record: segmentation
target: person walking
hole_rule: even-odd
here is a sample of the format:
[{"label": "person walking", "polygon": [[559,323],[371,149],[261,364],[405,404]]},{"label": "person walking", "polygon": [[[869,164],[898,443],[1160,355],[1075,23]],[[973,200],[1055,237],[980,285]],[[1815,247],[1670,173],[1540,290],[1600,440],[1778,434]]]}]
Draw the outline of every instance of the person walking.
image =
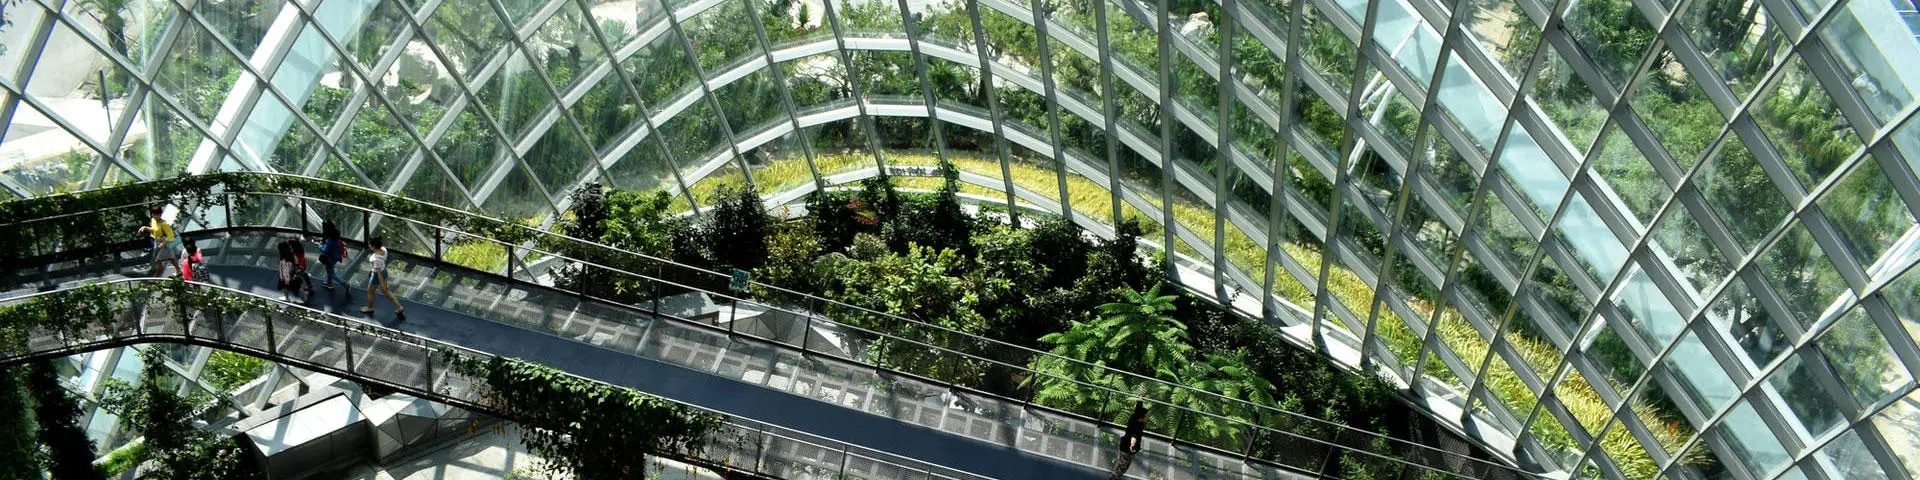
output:
[{"label": "person walking", "polygon": [[1136,399],[1135,407],[1129,418],[1125,427],[1125,431],[1120,441],[1121,453],[1109,480],[1119,480],[1123,478],[1125,473],[1130,467],[1134,457],[1142,448],[1142,438],[1148,417],[1148,409],[1143,399]]},{"label": "person walking", "polygon": [[336,271],[336,266],[345,262],[346,246],[340,235],[340,228],[330,220],[323,220],[322,227],[322,236],[320,240],[319,259],[325,270],[327,277],[323,287],[329,290],[334,290],[336,282],[344,287],[347,283]]},{"label": "person walking", "polygon": [[204,258],[196,243],[188,240],[185,244],[185,257],[180,260],[179,268],[182,279],[188,281],[196,281],[196,274],[204,265]]},{"label": "person walking", "polygon": [[294,254],[290,244],[286,242],[277,243],[279,260],[278,269],[278,288],[282,294],[281,301],[291,301],[291,295],[298,292],[297,280],[295,278],[295,271],[298,267],[295,261]]},{"label": "person walking", "polygon": [[397,317],[404,319],[404,307],[399,304],[397,299],[390,289],[389,278],[386,268],[388,260],[388,252],[384,246],[383,238],[375,236],[367,240],[370,271],[368,283],[367,304],[361,309],[362,313],[370,314],[374,313],[375,292],[383,293],[393,303]]},{"label": "person walking", "polygon": [[[173,226],[162,217],[164,211],[163,207],[157,206],[149,208],[150,218],[149,225],[138,228],[138,234],[150,235],[151,243],[150,258],[153,264],[152,276],[160,276],[166,266],[174,263],[178,257],[178,252],[180,243],[178,235]],[[176,273],[179,267],[175,265]]]}]

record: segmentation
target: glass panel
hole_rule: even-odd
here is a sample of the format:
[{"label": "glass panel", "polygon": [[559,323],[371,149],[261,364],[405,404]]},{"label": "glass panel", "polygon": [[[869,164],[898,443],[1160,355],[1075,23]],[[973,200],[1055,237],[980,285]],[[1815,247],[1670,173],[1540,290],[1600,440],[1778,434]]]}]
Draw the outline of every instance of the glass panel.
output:
[{"label": "glass panel", "polygon": [[1886,478],[1887,474],[1881,467],[1861,439],[1860,431],[1847,432],[1822,449],[1819,455],[1833,464],[1842,478]]},{"label": "glass panel", "polygon": [[[194,6],[194,11],[215,31],[237,50],[241,56],[251,58],[272,26],[281,25],[283,29],[293,24],[278,24],[279,13],[285,2],[218,2]],[[287,10],[289,15],[296,14],[291,10]],[[283,40],[288,37],[274,37]],[[267,45],[270,49],[278,46]]]},{"label": "glass panel", "polygon": [[1767,426],[1747,399],[1743,399],[1720,421],[1718,433],[1739,455],[1735,455],[1748,470],[1756,475],[1765,475],[1786,464],[1791,458],[1788,452]]},{"label": "glass panel", "polygon": [[[868,143],[866,139],[866,129],[854,119],[836,121],[805,128],[816,154],[816,164],[822,176],[830,176],[862,169],[873,169],[876,165],[873,152],[868,151]],[[997,161],[994,165],[994,173],[998,173]]]},{"label": "glass panel", "polygon": [[1785,35],[1760,2],[1746,2],[1738,0],[1705,0],[1690,3],[1685,10],[1678,13],[1681,31],[1686,32],[1737,97],[1743,99],[1754,90],[1764,74],[1790,52],[1790,45]]},{"label": "glass panel", "polygon": [[1617,124],[1610,124],[1597,158],[1592,160],[1592,168],[1605,180],[1604,184],[1612,189],[1627,207],[1627,211],[1632,214],[1644,224],[1651,224],[1654,214],[1671,193],[1666,182],[1658,175],[1629,137],[1622,132]]},{"label": "glass panel", "polygon": [[[1565,15],[1565,29],[1617,90],[1623,87],[1654,39],[1656,33],[1645,17],[1629,0],[1595,0],[1579,2],[1571,6]],[[1659,60],[1649,71],[1661,71],[1668,60]]]},{"label": "glass panel", "polygon": [[1804,328],[1821,319],[1830,306],[1834,297],[1847,287],[1804,226],[1797,223],[1758,259],[1784,301]]},{"label": "glass panel", "polygon": [[488,213],[510,221],[529,221],[536,224],[552,212],[552,207],[537,186],[521,167],[507,169],[505,179],[484,201],[483,207]]},{"label": "glass panel", "polygon": [[789,189],[812,183],[813,177],[808,164],[808,159],[802,147],[800,134],[791,132],[742,154],[756,167],[752,174],[757,192],[763,196],[771,196]]},{"label": "glass panel", "polygon": [[1818,203],[1820,209],[1847,241],[1855,258],[1863,264],[1870,265],[1901,235],[1915,225],[1915,216],[1897,195],[1879,166],[1869,158],[1843,177],[1834,188],[1821,197]]},{"label": "glass panel", "polygon": [[557,123],[522,156],[541,184],[557,195],[564,195],[572,189],[574,185],[589,176],[597,178],[598,174],[594,171],[594,159],[591,146],[582,140],[572,127],[564,123]]},{"label": "glass panel", "polygon": [[[1641,83],[1631,98],[1632,109],[1647,126],[1677,165],[1684,169],[1692,166],[1726,124],[1725,119],[1693,78],[1677,68],[1663,68],[1658,64],[1649,74],[1649,78]],[[1663,51],[1660,58],[1673,58]],[[1589,5],[1600,2],[1582,2]]]},{"label": "glass panel", "polygon": [[[435,11],[430,23],[424,26],[426,40],[432,41],[439,46],[461,78],[469,80],[499,49],[511,45],[507,27],[500,24],[498,17],[484,0],[449,0]],[[409,43],[408,48],[427,48],[419,39]]]},{"label": "glass panel", "polygon": [[482,180],[482,175],[486,173],[500,161],[498,153],[502,151],[500,139],[482,121],[477,108],[469,108],[461,112],[459,117],[441,138],[434,150],[463,185],[475,185]]},{"label": "glass panel", "polygon": [[728,0],[691,18],[683,19],[681,23],[682,28],[697,54],[700,68],[710,76],[717,75],[726,70],[723,66],[750,60],[755,56],[762,55],[753,33],[747,29],[739,27],[753,21],[748,15],[745,0]]},{"label": "glass panel", "polygon": [[1843,413],[1820,378],[1833,375],[1827,367],[1816,368],[1807,360],[1814,352],[1800,352],[1789,357],[1779,370],[1768,379],[1769,384],[1777,391],[1790,411],[1788,416],[1797,418],[1811,438],[1818,438],[1841,425]]},{"label": "glass panel", "polygon": [[1475,13],[1465,20],[1473,38],[1512,75],[1523,72],[1539,41],[1540,26],[1513,0],[1471,0],[1467,2],[1461,2],[1457,8],[1471,8]]},{"label": "glass panel", "polygon": [[1718,285],[1731,273],[1730,266],[1724,255],[1715,248],[1701,227],[1695,221],[1690,209],[1682,205],[1678,205],[1669,209],[1653,231],[1654,238],[1650,245],[1656,252],[1664,253],[1692,284],[1695,292],[1706,292]]},{"label": "glass panel", "polygon": [[1702,167],[1694,179],[1694,187],[1700,189],[1707,203],[1715,208],[1736,239],[1744,248],[1751,250],[1760,238],[1780,223],[1789,211],[1778,190],[1755,161],[1752,155],[1737,138],[1728,138],[1722,149],[1711,163]]},{"label": "glass panel", "polygon": [[214,37],[194,23],[190,22],[183,26],[167,61],[155,81],[156,86],[173,95],[195,118],[210,124],[229,94],[242,78],[251,83],[254,78],[241,69],[237,60],[220,47]]},{"label": "glass panel", "polygon": [[[599,67],[606,54],[592,33],[590,25],[586,24],[591,19],[574,3],[569,2],[561,8],[537,31],[526,39],[528,54],[534,57],[545,69],[553,87],[564,94],[575,80],[579,80],[591,70]],[[595,78],[587,80],[604,81],[609,78]]]},{"label": "glass panel", "polygon": [[[1911,3],[1905,3],[1904,13],[1899,2],[1849,2],[1829,16],[1818,33],[1843,70],[1842,77],[1848,79],[1855,92],[1862,97],[1870,112],[1881,122],[1890,122],[1897,113],[1913,102],[1915,97],[1905,65],[1920,51],[1920,45],[1911,34],[1915,20]],[[1817,9],[1808,5],[1832,3],[1821,0],[1800,0],[1803,9],[1803,18],[1812,18]]]},{"label": "glass panel", "polygon": [[351,162],[376,183],[375,187],[383,187],[393,180],[393,175],[408,159],[417,146],[414,140],[406,133],[403,126],[384,107],[369,105],[356,115],[340,146]]},{"label": "glass panel", "polygon": [[771,70],[760,70],[755,73],[715,89],[714,95],[726,117],[727,125],[731,126],[738,141],[743,141],[774,128],[789,128],[792,122],[784,108],[778,85],[773,81]]},{"label": "glass panel", "polygon": [[1580,79],[1556,49],[1547,49],[1548,60],[1536,81],[1532,96],[1553,124],[1560,129],[1570,143],[1576,156],[1587,150],[1606,119],[1606,112],[1596,101],[1591,90]]},{"label": "glass panel", "polygon": [[677,29],[661,29],[661,33],[643,48],[622,62],[623,67],[641,95],[641,101],[650,108],[656,116],[670,115],[679,112],[669,108],[685,108],[681,100],[694,94],[698,88],[693,64],[683,46]]},{"label": "glass panel", "polygon": [[1920,391],[1916,391],[1893,403],[1872,417],[1872,422],[1883,438],[1888,440],[1894,455],[1906,468],[1909,472],[1920,471],[1920,448],[1916,448],[1914,439],[1920,439]]},{"label": "glass panel", "polygon": [[665,146],[661,143],[661,136],[648,131],[646,137],[640,140],[615,161],[609,169],[609,174],[614,185],[628,190],[645,191],[660,189],[668,189],[676,192],[679,188],[671,173],[674,166],[666,157]]},{"label": "glass panel", "polygon": [[[1306,31],[1302,35],[1305,45],[1302,51],[1303,60],[1338,92],[1343,94],[1351,86],[1354,69],[1356,48],[1351,40],[1326,19],[1315,5],[1308,5],[1303,15]],[[1355,18],[1356,23],[1364,19]]]},{"label": "glass panel", "polygon": [[846,105],[852,94],[848,75],[837,53],[823,53],[781,63],[782,72],[790,76],[788,83],[790,93],[801,116],[827,109]]},{"label": "glass panel", "polygon": [[1911,379],[1891,349],[1881,331],[1862,309],[1856,308],[1840,319],[1818,342],[1819,350],[1853,398],[1861,405],[1870,405],[1902,386]]},{"label": "glass panel", "polygon": [[1781,320],[1773,318],[1769,310],[1763,307],[1759,298],[1749,290],[1745,281],[1741,280],[1732,283],[1724,295],[1711,308],[1708,317],[1718,327],[1728,332],[1730,337],[1746,352],[1750,360],[1757,366],[1767,365],[1792,346],[1783,332]]},{"label": "glass panel", "polygon": [[1777,77],[1771,94],[1753,107],[1752,116],[1774,145],[1775,149],[1804,186],[1810,188],[1821,181],[1862,145],[1836,104],[1799,59],[1795,58]]},{"label": "glass panel", "polygon": [[576,122],[584,132],[589,146],[600,152],[605,152],[624,134],[643,128],[644,124],[639,119],[641,112],[620,76],[608,72],[569,109]]}]

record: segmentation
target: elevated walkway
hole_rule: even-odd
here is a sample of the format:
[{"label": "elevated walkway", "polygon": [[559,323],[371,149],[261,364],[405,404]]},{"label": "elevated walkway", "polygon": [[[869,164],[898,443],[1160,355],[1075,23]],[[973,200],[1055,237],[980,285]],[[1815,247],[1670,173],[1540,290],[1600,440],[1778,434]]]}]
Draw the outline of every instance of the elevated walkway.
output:
[{"label": "elevated walkway", "polygon": [[[221,313],[200,304],[183,309],[162,300],[147,304],[124,303],[92,320],[78,320],[71,331],[38,329],[27,335],[25,350],[0,349],[0,366],[10,366],[37,359],[145,343],[187,344],[236,351],[296,367],[390,388],[413,396],[483,412],[499,411],[488,404],[480,380],[464,377],[446,368],[451,355],[484,356],[489,354],[314,309],[276,301],[255,287],[242,290],[203,284],[187,284],[248,306],[237,313]],[[823,473],[854,478],[914,478],[968,480],[988,478],[718,412],[725,421],[702,451],[653,453],[721,473],[728,478],[786,478]],[[123,287],[126,291],[175,283],[169,279],[118,278],[75,281],[52,290],[17,296],[12,291],[0,305],[13,305],[36,300],[59,300],[89,286]]]},{"label": "elevated walkway", "polygon": [[[349,265],[352,299],[341,291],[316,295],[313,305],[319,311],[461,348],[546,364],[588,378],[629,387],[752,420],[946,468],[994,478],[1099,478],[1111,464],[1119,434],[1114,418],[1091,418],[900,371],[939,372],[928,365],[876,366],[868,354],[879,343],[905,344],[927,351],[930,364],[975,366],[1026,379],[1041,374],[1025,369],[1024,355],[1044,354],[916,322],[902,337],[834,322],[831,317],[880,314],[786,291],[775,299],[749,300],[661,279],[718,274],[669,270],[686,267],[636,256],[616,268],[565,257],[565,263],[594,265],[618,277],[656,286],[651,302],[623,306],[552,288],[549,277],[528,274],[527,261],[561,255],[528,247],[523,232],[497,232],[484,237],[448,227],[495,229],[497,221],[436,207],[413,208],[403,198],[353,198],[360,193],[300,187],[353,204],[289,193],[287,185],[241,184],[236,194],[270,207],[234,210],[205,202],[180,221],[185,235],[198,240],[209,256],[212,283],[275,299],[272,243],[302,235],[320,210],[352,231],[366,226],[385,235],[395,253],[389,267],[409,319],[396,323],[385,301],[371,319],[357,313],[365,301],[364,248],[353,244]],[[1203,439],[1204,445],[1150,433],[1130,473],[1143,478],[1303,478],[1337,475],[1345,461],[1384,463],[1406,474],[1462,478],[1526,478],[1530,475],[1483,459],[1332,426],[1287,411],[1259,410],[1260,424],[1228,423],[1234,435]],[[0,282],[53,284],[100,281],[147,270],[134,251],[61,256],[64,246],[40,247],[24,265],[47,265],[40,271],[16,273]],[[1235,422],[1152,397],[1148,400],[1181,420],[1151,427],[1178,434],[1182,425],[1205,420]],[[708,316],[682,316],[669,293],[691,292],[712,300]],[[374,200],[429,221],[390,216],[359,207]],[[550,234],[548,239],[591,246],[589,258],[629,255]],[[1384,457],[1356,447],[1386,441],[1396,452]],[[1109,392],[1113,402],[1127,403],[1125,392]],[[60,354],[59,348],[40,348],[34,355]],[[1318,428],[1321,433],[1293,433],[1298,428]],[[492,236],[520,238],[503,244]],[[1181,390],[1189,387],[1167,384],[1160,389]],[[4,298],[34,290],[28,285]],[[73,222],[66,216],[41,222]]]}]

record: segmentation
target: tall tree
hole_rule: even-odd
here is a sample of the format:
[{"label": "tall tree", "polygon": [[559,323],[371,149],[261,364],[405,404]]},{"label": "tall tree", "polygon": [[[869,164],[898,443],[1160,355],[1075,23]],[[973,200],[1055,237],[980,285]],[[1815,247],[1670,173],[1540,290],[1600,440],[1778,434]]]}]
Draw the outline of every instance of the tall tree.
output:
[{"label": "tall tree", "polygon": [[103,478],[93,464],[98,455],[80,422],[82,411],[77,398],[60,384],[58,370],[52,360],[42,360],[31,365],[27,373],[27,385],[35,400],[35,417],[38,423],[39,438],[46,450],[46,467],[53,480],[95,480]]},{"label": "tall tree", "polygon": [[40,478],[39,462],[34,460],[39,457],[36,441],[32,407],[22,373],[17,369],[0,370],[0,458],[9,459],[0,463],[0,478],[13,479]]}]

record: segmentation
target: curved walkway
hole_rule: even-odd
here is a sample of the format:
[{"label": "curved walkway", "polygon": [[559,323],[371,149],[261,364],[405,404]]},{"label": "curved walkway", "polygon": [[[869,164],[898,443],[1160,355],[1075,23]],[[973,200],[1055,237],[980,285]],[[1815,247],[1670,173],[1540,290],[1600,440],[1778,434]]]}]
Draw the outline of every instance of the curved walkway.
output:
[{"label": "curved walkway", "polygon": [[[351,316],[408,334],[473,350],[545,364],[587,378],[633,388],[670,399],[892,455],[994,478],[1099,478],[1110,463],[1117,432],[1081,419],[943,387],[928,381],[817,355],[804,355],[788,347],[728,333],[724,329],[594,302],[584,302],[564,293],[396,252],[389,266],[409,318],[396,322],[385,299],[371,318],[356,313],[365,300],[364,273],[345,291],[318,291],[310,306],[335,315]],[[268,247],[293,233],[255,229],[229,231],[230,236],[199,241],[208,257],[209,283],[274,298],[274,257]],[[1205,478],[1308,478],[1297,472],[1152,438],[1130,472],[1142,477]],[[59,283],[92,283],[117,276],[109,271],[54,272]],[[145,271],[135,259],[121,263],[119,272]],[[301,340],[281,331],[281,342]],[[30,292],[16,290],[3,296],[10,299]],[[352,262],[365,261],[356,245]]]},{"label": "curved walkway", "polygon": [[[42,330],[30,333],[25,351],[0,351],[0,365],[15,365],[32,360],[132,345],[158,343],[204,346],[243,353],[296,367],[383,386],[423,398],[484,412],[494,412],[477,380],[444,369],[449,355],[484,356],[488,354],[340,316],[300,315],[317,311],[287,304],[280,309],[254,309],[229,317],[200,311],[180,311],[165,303],[116,309],[105,319],[96,319],[76,338]],[[696,410],[720,415],[724,421],[699,451],[652,453],[725,474],[725,478],[793,478],[825,472],[850,477],[916,478],[966,480],[986,478],[922,462],[695,406]],[[55,290],[30,295],[65,295],[75,286],[99,283],[171,282],[160,279],[123,278],[102,282],[97,279],[69,284]],[[241,289],[202,287],[224,291],[234,297],[253,296],[252,301],[271,304],[274,293],[255,288]],[[23,297],[11,296],[0,303],[11,303]],[[233,283],[232,279],[214,278],[221,283]]]}]

